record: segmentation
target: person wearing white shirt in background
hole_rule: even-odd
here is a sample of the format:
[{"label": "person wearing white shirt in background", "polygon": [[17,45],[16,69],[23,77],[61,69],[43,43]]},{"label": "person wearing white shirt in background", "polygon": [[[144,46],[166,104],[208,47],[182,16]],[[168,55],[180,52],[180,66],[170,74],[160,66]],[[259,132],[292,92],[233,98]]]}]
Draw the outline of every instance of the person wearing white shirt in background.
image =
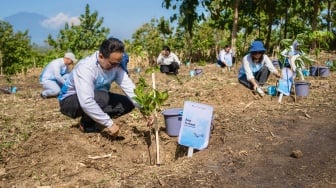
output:
[{"label": "person wearing white shirt in background", "polygon": [[54,97],[57,97],[60,92],[61,88],[69,74],[70,70],[70,66],[68,65],[71,65],[77,61],[74,54],[70,52],[66,53],[63,58],[59,58],[52,61],[44,68],[40,76],[40,84],[42,85],[43,89],[43,90],[40,95],[43,99]]},{"label": "person wearing white shirt in background", "polygon": [[228,71],[230,71],[233,64],[234,59],[234,55],[232,50],[231,50],[230,46],[226,45],[223,50],[222,48],[219,53],[217,63],[220,67],[225,68],[223,67],[227,67]]},{"label": "person wearing white shirt in background", "polygon": [[179,59],[176,54],[173,53],[168,46],[164,46],[162,51],[159,55],[157,59],[157,64],[161,65],[160,66],[160,71],[167,74],[169,73],[178,74],[178,70],[180,67],[181,63]]},{"label": "person wearing white shirt in background", "polygon": [[[136,107],[140,108],[140,105],[136,103],[134,99],[135,95],[134,91],[135,85],[121,65],[124,53],[124,44],[118,39],[114,38],[110,38],[103,41],[98,51],[83,59],[76,65],[63,86],[59,98],[60,110],[63,114],[72,118],[81,117],[79,127],[82,132],[95,132],[100,131],[99,125],[103,126],[103,132],[107,133],[111,136],[117,136],[120,128],[111,118],[116,118],[131,112]],[[125,95],[110,92],[111,84],[114,82],[121,87]],[[148,122],[149,126],[153,122]]]}]

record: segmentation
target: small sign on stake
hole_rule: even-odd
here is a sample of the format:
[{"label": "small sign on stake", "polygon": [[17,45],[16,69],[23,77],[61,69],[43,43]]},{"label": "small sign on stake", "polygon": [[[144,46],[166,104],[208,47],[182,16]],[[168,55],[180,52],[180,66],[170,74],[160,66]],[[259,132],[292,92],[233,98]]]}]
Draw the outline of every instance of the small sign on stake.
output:
[{"label": "small sign on stake", "polygon": [[205,149],[208,145],[210,135],[211,123],[213,112],[213,107],[208,105],[189,101],[185,101],[184,106],[182,118],[181,127],[179,134],[178,141],[179,144],[189,147],[188,152],[188,157],[191,157],[193,153],[193,149],[201,150]]}]

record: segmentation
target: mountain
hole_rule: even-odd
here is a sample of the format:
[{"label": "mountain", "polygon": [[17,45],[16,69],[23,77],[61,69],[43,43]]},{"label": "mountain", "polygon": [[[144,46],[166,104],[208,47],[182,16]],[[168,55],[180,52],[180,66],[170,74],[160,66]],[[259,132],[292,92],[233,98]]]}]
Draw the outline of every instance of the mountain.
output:
[{"label": "mountain", "polygon": [[13,27],[16,32],[19,31],[23,31],[28,30],[28,34],[31,38],[31,42],[35,43],[38,45],[45,45],[44,40],[46,40],[49,34],[53,35],[51,36],[57,36],[55,35],[59,32],[51,29],[48,29],[42,26],[41,23],[43,20],[47,19],[47,17],[43,15],[35,13],[24,12],[20,12],[18,13],[4,18],[4,21],[9,22]]}]

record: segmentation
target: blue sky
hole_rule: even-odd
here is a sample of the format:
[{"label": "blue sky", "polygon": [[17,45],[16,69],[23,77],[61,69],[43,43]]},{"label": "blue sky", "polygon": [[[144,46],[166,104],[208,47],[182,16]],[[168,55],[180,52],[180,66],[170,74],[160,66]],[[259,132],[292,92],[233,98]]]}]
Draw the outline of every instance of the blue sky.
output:
[{"label": "blue sky", "polygon": [[84,14],[86,4],[89,4],[91,13],[94,11],[98,11],[99,18],[104,16],[104,27],[110,28],[110,35],[122,39],[131,39],[131,35],[142,25],[149,22],[153,18],[159,18],[163,16],[167,19],[173,14],[173,10],[167,10],[161,7],[162,0],[4,0],[1,2],[0,15],[0,20],[20,12],[38,13],[49,18],[43,22],[43,26],[58,30],[63,28],[66,21],[69,22],[76,23],[77,19],[80,14]]}]

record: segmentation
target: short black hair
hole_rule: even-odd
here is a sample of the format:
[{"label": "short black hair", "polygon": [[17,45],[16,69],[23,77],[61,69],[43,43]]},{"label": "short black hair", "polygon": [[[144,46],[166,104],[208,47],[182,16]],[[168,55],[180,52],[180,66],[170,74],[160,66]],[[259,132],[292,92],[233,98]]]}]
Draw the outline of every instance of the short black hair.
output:
[{"label": "short black hair", "polygon": [[125,49],[124,45],[122,41],[116,38],[112,38],[112,37],[103,41],[101,45],[99,50],[101,54],[102,54],[104,58],[109,58],[110,54],[113,52],[120,52],[124,53]]},{"label": "short black hair", "polygon": [[170,52],[170,48],[169,47],[165,45],[164,47],[163,45],[163,50],[165,50],[169,52]]}]

